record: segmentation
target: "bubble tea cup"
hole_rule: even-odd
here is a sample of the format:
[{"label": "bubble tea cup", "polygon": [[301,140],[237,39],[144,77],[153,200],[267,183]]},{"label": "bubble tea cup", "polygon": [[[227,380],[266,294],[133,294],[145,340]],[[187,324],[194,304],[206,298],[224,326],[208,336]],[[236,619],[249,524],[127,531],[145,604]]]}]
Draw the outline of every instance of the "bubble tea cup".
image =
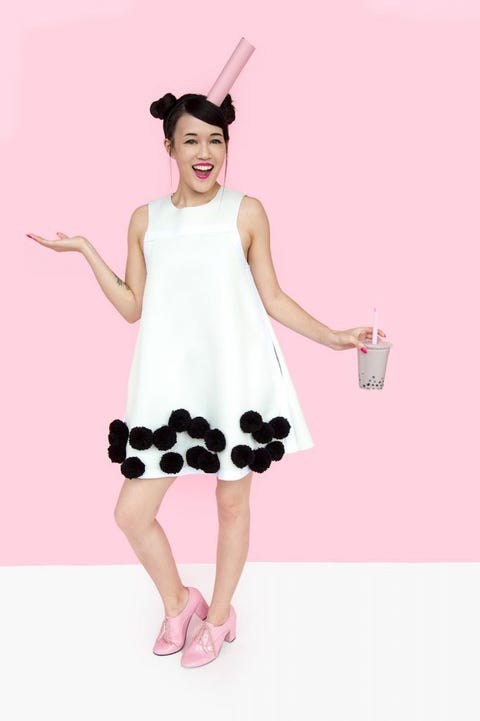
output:
[{"label": "bubble tea cup", "polygon": [[385,341],[376,343],[366,342],[362,343],[367,349],[367,354],[357,348],[358,364],[358,376],[360,388],[374,390],[379,390],[383,388],[389,352],[392,344]]}]

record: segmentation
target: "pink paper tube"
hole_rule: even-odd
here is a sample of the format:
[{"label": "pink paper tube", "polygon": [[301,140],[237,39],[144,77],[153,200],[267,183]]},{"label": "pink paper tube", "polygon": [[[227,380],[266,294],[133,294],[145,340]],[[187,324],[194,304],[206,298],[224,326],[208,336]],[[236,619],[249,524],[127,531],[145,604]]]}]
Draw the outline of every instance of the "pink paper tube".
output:
[{"label": "pink paper tube", "polygon": [[208,94],[207,99],[216,105],[220,106],[243,68],[256,48],[242,37]]}]

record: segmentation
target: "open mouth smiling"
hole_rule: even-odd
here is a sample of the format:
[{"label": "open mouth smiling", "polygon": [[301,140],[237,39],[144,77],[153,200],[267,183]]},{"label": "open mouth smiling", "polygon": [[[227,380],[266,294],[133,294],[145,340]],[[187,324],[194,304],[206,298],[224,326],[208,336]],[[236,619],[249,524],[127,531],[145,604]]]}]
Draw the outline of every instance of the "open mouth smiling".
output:
[{"label": "open mouth smiling", "polygon": [[196,176],[200,178],[207,178],[212,170],[214,166],[211,164],[199,164],[191,167],[194,171]]}]

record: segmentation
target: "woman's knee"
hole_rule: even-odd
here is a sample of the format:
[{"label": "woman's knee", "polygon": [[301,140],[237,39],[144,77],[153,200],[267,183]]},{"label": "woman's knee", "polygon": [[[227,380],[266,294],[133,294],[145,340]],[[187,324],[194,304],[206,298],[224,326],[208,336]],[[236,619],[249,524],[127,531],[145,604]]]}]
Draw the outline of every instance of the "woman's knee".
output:
[{"label": "woman's knee", "polygon": [[122,488],[114,510],[114,519],[118,526],[125,532],[137,532],[150,525],[155,518],[158,512],[165,493],[176,478],[168,477],[167,478],[151,479],[126,479]]},{"label": "woman's knee", "polygon": [[216,496],[219,518],[226,521],[233,521],[242,516],[249,515],[249,500],[251,473],[249,476],[236,481],[221,481],[219,478],[216,489]]},{"label": "woman's knee", "polygon": [[114,510],[114,519],[119,528],[127,534],[141,531],[145,527],[153,520],[151,514],[147,514],[140,512],[136,505],[119,501]]}]

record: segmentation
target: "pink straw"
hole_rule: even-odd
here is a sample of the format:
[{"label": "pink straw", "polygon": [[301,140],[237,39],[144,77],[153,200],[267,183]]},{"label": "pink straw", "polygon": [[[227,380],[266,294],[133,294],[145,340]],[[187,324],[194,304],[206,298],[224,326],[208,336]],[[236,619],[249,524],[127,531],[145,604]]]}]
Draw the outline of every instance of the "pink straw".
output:
[{"label": "pink straw", "polygon": [[242,37],[211,89],[207,95],[207,99],[216,105],[220,106],[243,68],[256,48]]},{"label": "pink straw", "polygon": [[376,307],[374,309],[374,321],[373,325],[372,342],[373,344],[377,344],[378,324],[378,315]]}]

